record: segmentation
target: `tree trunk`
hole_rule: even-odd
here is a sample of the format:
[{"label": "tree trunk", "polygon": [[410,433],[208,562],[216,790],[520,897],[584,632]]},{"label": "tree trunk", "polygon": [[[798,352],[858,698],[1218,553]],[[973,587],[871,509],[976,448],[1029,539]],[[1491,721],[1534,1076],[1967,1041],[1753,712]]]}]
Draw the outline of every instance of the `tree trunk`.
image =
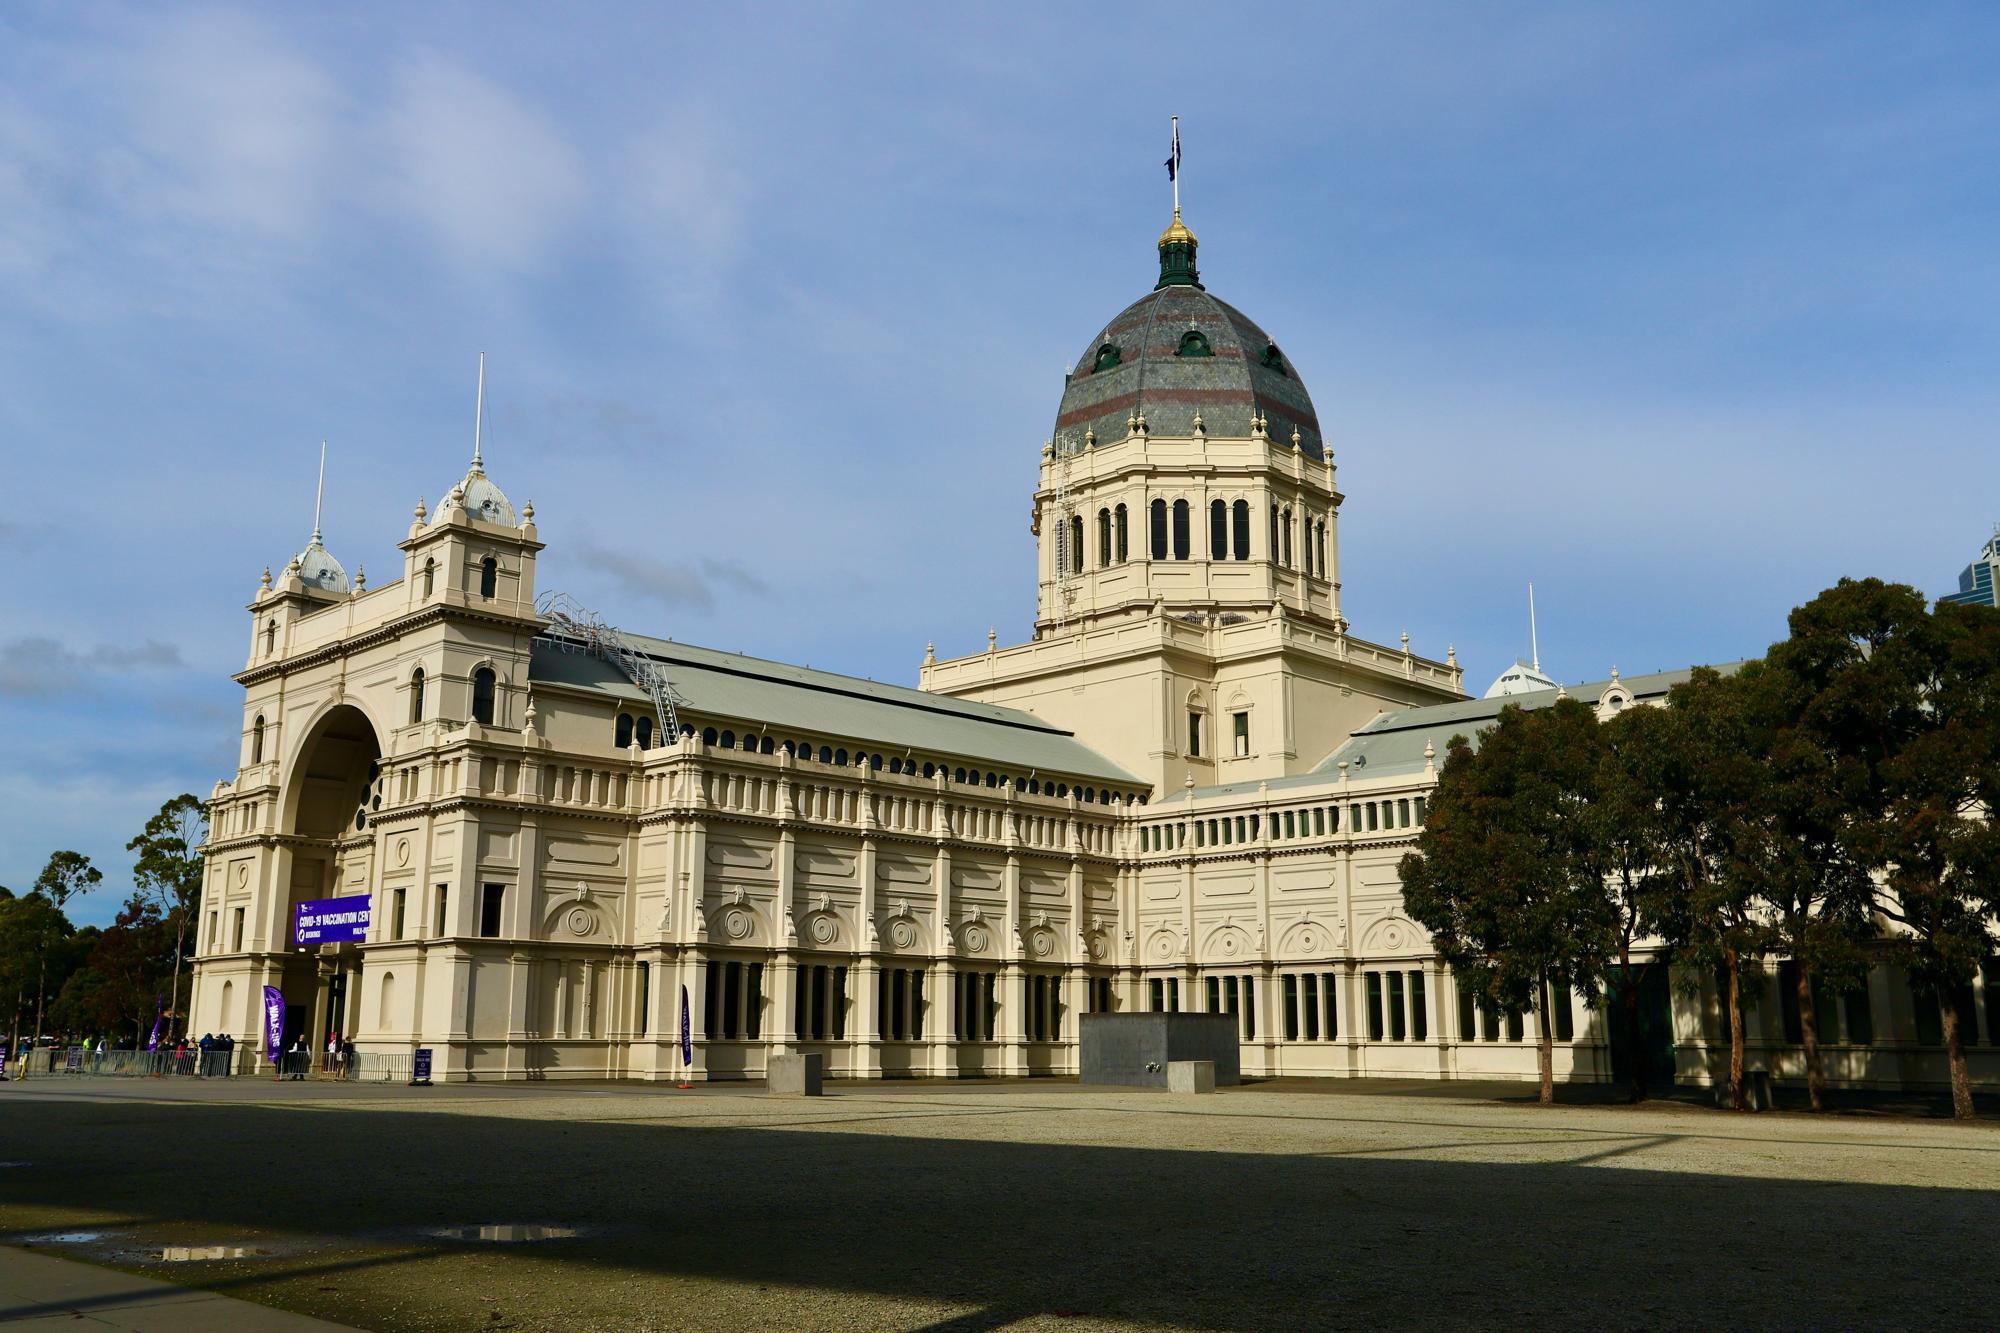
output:
[{"label": "tree trunk", "polygon": [[1745,1058],[1745,1037],[1741,1004],[1740,961],[1737,951],[1732,947],[1724,950],[1728,992],[1727,999],[1730,1030],[1730,1054],[1729,1087],[1731,1105],[1734,1110],[1745,1111],[1749,1109],[1746,1096],[1744,1072]]},{"label": "tree trunk", "polygon": [[[41,1048],[46,982],[46,946],[44,946],[40,958],[40,971],[38,979],[38,988],[34,1043],[31,1051],[30,1062]],[[24,1067],[24,1073],[33,1071]]]},{"label": "tree trunk", "polygon": [[1825,1073],[1817,1026],[1813,992],[1814,988],[1809,965],[1803,960],[1798,960],[1797,994],[1800,1011],[1802,1042],[1805,1060],[1811,1111],[1818,1112],[1825,1110]]},{"label": "tree trunk", "polygon": [[1939,988],[1938,997],[1948,1060],[1954,1118],[1973,1119],[1974,1111],[1968,1069],[1961,1037],[1960,1020],[1955,995],[1950,988]]},{"label": "tree trunk", "polygon": [[1620,982],[1619,989],[1625,1027],[1630,1079],[1630,1100],[1635,1103],[1642,1102],[1648,1097],[1642,1054],[1639,1045],[1637,1008],[1638,991],[1631,967],[1629,938],[1620,943]]},{"label": "tree trunk", "polygon": [[1539,1103],[1544,1106],[1554,1105],[1553,1080],[1552,1022],[1548,979],[1544,974],[1539,983],[1539,1011],[1540,1019],[1537,1043],[1538,1047],[1540,1082]]},{"label": "tree trunk", "polygon": [[165,1035],[169,1038],[186,1035],[186,1016],[179,1002],[179,985],[188,923],[187,914],[183,911],[177,933],[173,979]]}]

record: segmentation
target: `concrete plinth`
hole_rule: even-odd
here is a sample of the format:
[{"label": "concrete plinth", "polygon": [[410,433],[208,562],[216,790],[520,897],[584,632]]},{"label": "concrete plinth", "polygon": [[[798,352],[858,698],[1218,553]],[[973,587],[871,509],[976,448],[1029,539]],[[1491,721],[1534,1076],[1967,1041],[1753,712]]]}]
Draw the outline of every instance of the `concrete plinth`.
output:
[{"label": "concrete plinth", "polygon": [[816,1053],[799,1055],[773,1055],[767,1058],[767,1093],[774,1095],[799,1096],[822,1096],[823,1055]]},{"label": "concrete plinth", "polygon": [[1168,1065],[1178,1062],[1205,1062],[1211,1066],[1212,1085],[1227,1086],[1240,1083],[1240,1059],[1236,1016],[1225,1014],[1147,1012],[1134,1014],[1085,1014],[1080,1019],[1081,1052],[1080,1081],[1086,1084],[1168,1087]]},{"label": "concrete plinth", "polygon": [[1215,1067],[1213,1061],[1198,1060],[1194,1061],[1171,1061],[1167,1067],[1167,1084],[1170,1091],[1177,1093],[1209,1093],[1215,1090]]}]

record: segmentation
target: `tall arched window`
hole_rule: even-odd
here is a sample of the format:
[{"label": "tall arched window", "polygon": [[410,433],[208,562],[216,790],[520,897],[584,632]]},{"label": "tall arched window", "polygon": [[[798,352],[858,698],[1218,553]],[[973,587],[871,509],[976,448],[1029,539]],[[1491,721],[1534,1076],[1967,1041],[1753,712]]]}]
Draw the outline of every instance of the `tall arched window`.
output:
[{"label": "tall arched window", "polygon": [[1188,502],[1184,500],[1175,500],[1173,507],[1173,558],[1177,560],[1185,560],[1189,558],[1191,541],[1190,526],[1190,512]]},{"label": "tall arched window", "polygon": [[267,656],[273,653],[275,648],[275,641],[276,627],[274,621],[266,624],[264,631],[264,652]]},{"label": "tall arched window", "polygon": [[497,560],[489,556],[482,560],[481,565],[479,596],[490,599],[496,595],[497,585]]},{"label": "tall arched window", "polygon": [[1293,538],[1293,517],[1291,509],[1287,506],[1282,513],[1283,537],[1283,562],[1289,569],[1294,563]]},{"label": "tall arched window", "polygon": [[1239,499],[1234,502],[1232,510],[1233,532],[1233,557],[1239,561],[1247,561],[1250,557],[1250,536],[1248,527],[1249,517],[1249,506],[1247,500]]},{"label": "tall arched window", "polygon": [[632,744],[634,723],[632,715],[620,712],[616,717],[614,731],[614,747],[623,750]]},{"label": "tall arched window", "polygon": [[1072,514],[1068,520],[1068,544],[1069,570],[1073,573],[1081,573],[1084,566],[1083,537],[1083,524],[1081,516]]},{"label": "tall arched window", "polygon": [[423,571],[423,595],[427,598],[433,595],[434,590],[436,563],[435,559],[427,557]]},{"label": "tall arched window", "polygon": [[647,750],[651,748],[654,726],[652,717],[642,716],[637,719],[635,731],[637,743],[642,750]]},{"label": "tall arched window", "polygon": [[1128,560],[1128,513],[1126,505],[1122,504],[1116,506],[1114,513],[1116,561],[1122,564]]},{"label": "tall arched window", "polygon": [[1269,558],[1272,563],[1279,563],[1281,548],[1279,522],[1279,506],[1272,504],[1270,514],[1270,539]]},{"label": "tall arched window", "polygon": [[1327,534],[1327,523],[1324,519],[1316,524],[1316,536],[1318,555],[1318,564],[1321,578],[1328,578],[1329,556]]},{"label": "tall arched window", "polygon": [[1210,507],[1210,558],[1215,561],[1223,561],[1227,555],[1227,507],[1225,502],[1219,498],[1212,501]]},{"label": "tall arched window", "polygon": [[1163,560],[1167,558],[1168,543],[1167,502],[1163,499],[1156,499],[1151,502],[1150,511],[1150,555],[1152,560]]},{"label": "tall arched window", "polygon": [[472,716],[475,721],[489,725],[494,722],[497,677],[493,669],[481,666],[472,675]]},{"label": "tall arched window", "polygon": [[410,683],[410,708],[409,721],[414,724],[423,721],[425,710],[425,698],[426,676],[423,668],[419,666],[412,671]]},{"label": "tall arched window", "polygon": [[1112,523],[1111,514],[1109,508],[1100,508],[1097,516],[1099,567],[1111,565],[1113,552]]},{"label": "tall arched window", "polygon": [[252,729],[251,764],[259,764],[263,762],[264,752],[265,726],[265,718],[261,715],[257,715],[253,722]]}]

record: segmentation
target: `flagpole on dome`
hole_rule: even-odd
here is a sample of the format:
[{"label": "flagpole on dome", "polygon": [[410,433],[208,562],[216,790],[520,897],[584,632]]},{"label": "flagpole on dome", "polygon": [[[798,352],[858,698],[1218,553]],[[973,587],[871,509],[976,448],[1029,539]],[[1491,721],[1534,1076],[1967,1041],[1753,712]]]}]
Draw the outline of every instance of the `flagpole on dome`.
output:
[{"label": "flagpole on dome", "polygon": [[1181,149],[1178,130],[1178,115],[1171,117],[1172,130],[1170,155],[1166,163],[1172,189],[1173,211],[1177,220],[1180,212],[1178,178],[1181,166]]}]

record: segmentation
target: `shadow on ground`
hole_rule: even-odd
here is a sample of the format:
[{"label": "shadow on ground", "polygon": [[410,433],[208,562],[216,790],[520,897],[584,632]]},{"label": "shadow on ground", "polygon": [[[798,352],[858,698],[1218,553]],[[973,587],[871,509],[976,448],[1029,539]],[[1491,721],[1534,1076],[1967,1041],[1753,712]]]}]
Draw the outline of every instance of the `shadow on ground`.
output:
[{"label": "shadow on ground", "polygon": [[[1936,1263],[1935,1239],[2000,1233],[2000,1195],[1989,1191],[1790,1181],[1640,1169],[1584,1170],[1676,1136],[1590,1131],[1561,1162],[1505,1165],[1360,1156],[1171,1150],[1120,1144],[1126,1116],[1063,1111],[1066,1127],[1102,1131],[1103,1142],[1033,1143],[805,1127],[783,1129],[507,1118],[465,1108],[412,1114],[382,1109],[19,1100],[3,1107],[6,1155],[31,1164],[0,1174],[0,1222],[11,1234],[92,1223],[153,1242],[305,1237],[272,1261],[158,1275],[369,1327],[894,1327],[973,1331],[1040,1317],[1234,1329],[1530,1323],[1568,1327],[1735,1323],[1751,1317],[1761,1326],[1987,1325],[2000,1290],[1991,1264]],[[426,1237],[425,1230],[485,1221],[585,1225],[583,1237],[531,1247],[477,1248]],[[1048,1114],[985,1103],[938,1107],[939,1117]],[[854,1108],[857,1122],[888,1114],[880,1103]],[[1258,1097],[1258,1110],[1283,1115],[1286,1099]],[[1981,1133],[1977,1146],[2000,1157],[2000,1141]]]}]

